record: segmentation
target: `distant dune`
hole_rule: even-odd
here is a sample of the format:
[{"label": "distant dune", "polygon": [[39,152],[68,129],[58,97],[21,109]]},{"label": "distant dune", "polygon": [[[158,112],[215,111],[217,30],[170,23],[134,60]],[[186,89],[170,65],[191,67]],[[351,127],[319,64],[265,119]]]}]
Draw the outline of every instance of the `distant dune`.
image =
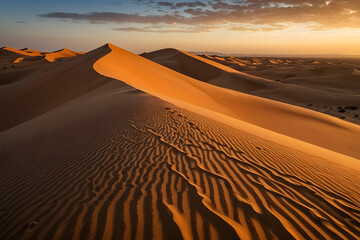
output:
[{"label": "distant dune", "polygon": [[[5,56],[3,55],[11,56],[19,56],[13,62],[14,63],[20,63],[23,59],[24,61],[24,56],[27,56],[26,60],[32,60],[40,58],[46,59],[47,61],[52,62],[64,58],[73,57],[84,53],[78,52],[77,52],[67,49],[62,49],[57,51],[51,52],[43,52],[35,50],[27,49],[20,50],[5,46],[0,49],[0,56]],[[18,55],[22,55],[22,57],[21,57]]]},{"label": "distant dune", "polygon": [[[344,103],[341,109],[347,114],[358,112],[356,67],[347,70],[334,61],[332,65],[320,61],[319,68],[309,68],[310,61],[299,59],[279,59],[273,58],[241,59],[234,57],[199,57],[176,49],[165,49],[139,56],[110,44],[105,45],[82,55],[67,49],[45,54],[35,50],[0,49],[0,116],[0,156],[0,239],[357,239],[360,234],[360,126],[326,114],[301,107],[310,98]],[[296,76],[277,81],[278,76],[283,76],[289,71]],[[344,90],[337,83],[341,79],[350,86]],[[306,100],[298,104],[288,104],[299,100],[302,95]],[[286,63],[295,69],[285,69]],[[324,78],[330,75],[328,85]],[[357,62],[344,62],[347,66]],[[354,77],[344,79],[349,74]]]},{"label": "distant dune", "polygon": [[6,54],[7,55],[14,55],[16,54],[28,56],[39,56],[43,54],[39,51],[31,50],[27,49],[23,49],[21,50],[5,46],[0,49],[2,55]]}]

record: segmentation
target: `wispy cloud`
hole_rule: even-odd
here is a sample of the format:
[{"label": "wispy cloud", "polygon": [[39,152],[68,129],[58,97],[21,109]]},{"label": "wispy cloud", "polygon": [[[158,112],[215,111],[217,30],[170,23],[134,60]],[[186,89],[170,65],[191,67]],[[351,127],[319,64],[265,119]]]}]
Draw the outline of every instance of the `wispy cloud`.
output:
[{"label": "wispy cloud", "polygon": [[190,27],[186,26],[175,29],[169,29],[169,27],[165,26],[147,26],[149,27],[144,27],[140,28],[136,27],[129,27],[115,28],[113,29],[117,31],[132,32],[142,32],[153,33],[151,32],[160,33],[193,33],[206,32],[210,32],[216,30],[216,28],[208,26],[200,26]]}]

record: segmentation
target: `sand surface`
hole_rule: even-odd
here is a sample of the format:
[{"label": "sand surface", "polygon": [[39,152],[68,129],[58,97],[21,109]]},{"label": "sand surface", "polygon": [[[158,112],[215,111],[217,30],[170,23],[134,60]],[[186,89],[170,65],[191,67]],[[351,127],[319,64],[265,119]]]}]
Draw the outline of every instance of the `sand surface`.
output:
[{"label": "sand surface", "polygon": [[[37,61],[20,67],[0,69],[1,83],[0,102],[2,119],[0,123],[0,239],[357,239],[360,235],[360,175],[359,126],[331,116],[292,105],[254,96],[249,92],[216,86],[207,70],[202,76],[200,70],[211,65],[214,75],[234,74],[242,77],[242,86],[255,86],[254,82],[264,86],[263,82],[277,82],[260,76],[254,76],[220,64],[202,60],[181,52],[192,61],[200,61],[200,67],[193,73],[190,67],[182,74],[165,67],[112,45],[106,45],[86,54],[70,56],[62,61]],[[1,67],[15,58],[27,56],[0,52]],[[167,49],[162,57],[166,59],[169,53]]]}]

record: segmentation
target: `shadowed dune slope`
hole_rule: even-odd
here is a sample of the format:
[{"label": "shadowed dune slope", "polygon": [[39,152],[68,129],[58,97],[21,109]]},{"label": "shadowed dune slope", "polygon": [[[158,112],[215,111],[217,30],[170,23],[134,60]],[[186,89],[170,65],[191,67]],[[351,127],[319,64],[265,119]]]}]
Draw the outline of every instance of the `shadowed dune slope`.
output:
[{"label": "shadowed dune slope", "polygon": [[1,92],[0,99],[0,115],[6,117],[0,118],[0,131],[8,129],[28,120],[38,116],[88,92],[97,88],[109,82],[109,80],[95,72],[92,68],[93,63],[98,59],[110,52],[108,48],[101,48],[68,61],[53,65],[25,74],[27,70],[16,71],[12,72],[4,72],[3,75],[15,78],[12,83],[7,85]]},{"label": "shadowed dune slope", "polygon": [[359,168],[349,168],[327,160],[268,141],[175,106],[152,96],[122,85],[117,81],[84,95],[68,104],[19,125],[0,134],[0,198],[0,239],[207,239],[356,239],[360,232],[360,213]]},{"label": "shadowed dune slope", "polygon": [[[113,78],[118,79],[136,88],[173,103],[181,105],[192,111],[197,111],[197,107],[213,111],[272,131],[353,157],[360,158],[360,153],[358,147],[358,143],[360,139],[360,127],[323,114],[286,104],[265,99],[218,87],[199,81],[176,72],[155,63],[139,56],[131,53],[112,45],[108,45],[112,52],[97,61],[94,65],[94,69],[101,74]],[[217,120],[221,121],[221,117]]]}]

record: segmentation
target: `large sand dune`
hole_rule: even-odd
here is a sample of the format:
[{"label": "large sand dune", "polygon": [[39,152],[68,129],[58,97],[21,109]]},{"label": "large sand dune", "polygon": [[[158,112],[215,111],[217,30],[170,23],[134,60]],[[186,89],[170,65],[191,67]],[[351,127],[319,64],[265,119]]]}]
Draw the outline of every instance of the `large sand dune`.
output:
[{"label": "large sand dune", "polygon": [[[94,64],[94,69],[105,76],[118,79],[127,83],[134,87],[171,102],[181,104],[181,102],[187,104],[188,109],[193,110],[198,107],[213,111],[269,130],[348,155],[358,157],[360,157],[360,153],[358,149],[358,142],[360,139],[360,127],[323,114],[286,104],[269,100],[214,86],[194,79],[178,73],[119,48],[113,45],[109,45],[112,51]],[[140,71],[136,70],[140,66],[142,66]],[[286,124],[283,123],[286,118]],[[217,120],[222,121],[218,117]],[[333,138],[334,135],[338,137]]]},{"label": "large sand dune", "polygon": [[[360,162],[358,158],[359,126],[313,111],[215,86],[181,74],[112,45],[106,45],[84,55],[71,57],[67,61],[47,63],[45,72],[36,66],[32,77],[19,78],[16,82],[3,84],[7,111],[12,120],[1,122],[0,145],[0,239],[357,239],[360,234]],[[26,109],[31,115],[22,115]],[[45,97],[35,101],[37,95]],[[9,113],[17,111],[19,115]],[[22,71],[16,68],[11,71]]]}]

